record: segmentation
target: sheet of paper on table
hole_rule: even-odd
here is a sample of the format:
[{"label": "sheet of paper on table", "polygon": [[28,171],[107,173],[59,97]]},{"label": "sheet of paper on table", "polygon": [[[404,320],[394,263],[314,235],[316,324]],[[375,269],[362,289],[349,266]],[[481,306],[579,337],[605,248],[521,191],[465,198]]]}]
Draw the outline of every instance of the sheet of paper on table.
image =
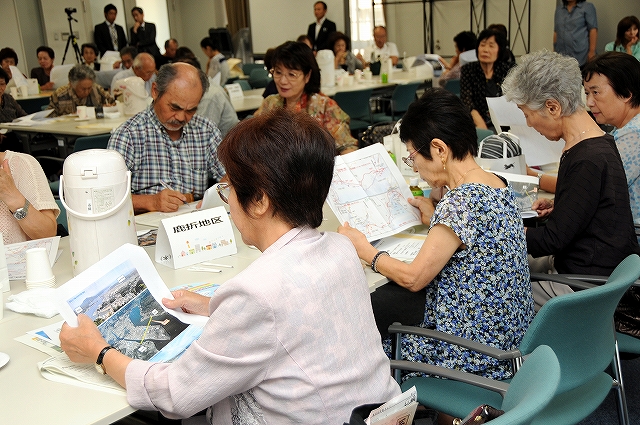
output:
[{"label": "sheet of paper on table", "polygon": [[29,249],[42,247],[46,248],[52,267],[58,257],[58,249],[60,238],[58,235],[55,237],[39,239],[5,245],[5,253],[10,280],[26,279],[26,251]]},{"label": "sheet of paper on table", "polygon": [[190,204],[184,204],[179,207],[178,211],[174,212],[150,212],[138,215],[135,216],[135,221],[137,225],[143,225],[151,227],[158,227],[163,219],[173,217],[179,215],[196,211],[195,206],[198,203],[192,203]]},{"label": "sheet of paper on table", "polygon": [[418,234],[411,232],[401,232],[395,235],[389,236],[378,241],[372,244],[379,250],[388,252],[391,257],[403,261],[413,261],[424,243],[427,235],[425,234]]},{"label": "sheet of paper on table", "polygon": [[353,227],[364,233],[368,240],[372,241],[393,235],[403,230],[421,223],[419,210],[408,203],[407,199],[413,196],[403,176],[382,144],[377,143],[348,154],[336,157],[333,178],[327,201],[340,223],[348,222]]}]

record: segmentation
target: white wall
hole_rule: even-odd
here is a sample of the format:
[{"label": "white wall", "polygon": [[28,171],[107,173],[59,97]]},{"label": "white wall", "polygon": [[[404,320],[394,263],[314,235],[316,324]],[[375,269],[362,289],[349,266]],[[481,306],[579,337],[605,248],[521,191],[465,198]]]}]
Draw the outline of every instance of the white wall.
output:
[{"label": "white wall", "polygon": [[[294,40],[302,34],[306,34],[309,24],[316,21],[313,11],[315,0],[249,0],[250,23],[252,35],[253,53],[265,53],[267,49],[277,46],[288,40]],[[344,0],[324,0],[327,5],[327,18],[336,23],[337,31],[345,32]]]}]

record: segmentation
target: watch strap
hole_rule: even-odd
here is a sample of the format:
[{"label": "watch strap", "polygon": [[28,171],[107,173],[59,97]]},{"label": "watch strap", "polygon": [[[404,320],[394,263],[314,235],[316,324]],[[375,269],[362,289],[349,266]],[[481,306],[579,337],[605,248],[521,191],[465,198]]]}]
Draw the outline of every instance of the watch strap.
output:
[{"label": "watch strap", "polygon": [[19,208],[14,212],[12,212],[13,216],[18,220],[23,220],[21,219],[27,218],[26,217],[28,213],[28,209],[30,205],[29,201],[25,197],[25,203],[23,207]]},{"label": "watch strap", "polygon": [[111,349],[115,349],[115,347],[109,345],[109,346],[104,347],[100,352],[97,359],[96,364],[96,365],[101,367],[103,374],[107,375],[106,370],[106,369],[103,363],[103,360],[106,353],[108,351]]}]

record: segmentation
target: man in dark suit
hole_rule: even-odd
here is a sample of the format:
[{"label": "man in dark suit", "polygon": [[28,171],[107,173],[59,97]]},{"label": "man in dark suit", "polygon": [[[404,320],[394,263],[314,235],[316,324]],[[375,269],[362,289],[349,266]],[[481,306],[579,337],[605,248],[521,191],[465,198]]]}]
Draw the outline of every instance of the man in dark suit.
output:
[{"label": "man in dark suit", "polygon": [[307,35],[313,44],[313,48],[315,51],[325,49],[332,49],[332,46],[328,45],[328,41],[331,34],[336,31],[336,24],[325,17],[327,6],[325,2],[321,1],[317,1],[314,5],[314,14],[316,18],[316,22],[309,25]]},{"label": "man in dark suit", "polygon": [[137,48],[138,52],[140,53],[144,52],[149,53],[155,58],[160,56],[160,52],[156,42],[156,29],[155,24],[144,21],[144,13],[142,8],[138,7],[134,7],[132,10],[132,15],[134,19],[135,23],[130,32],[131,40],[131,45]]},{"label": "man in dark suit", "polygon": [[94,42],[98,47],[101,57],[107,51],[119,51],[127,45],[127,40],[125,30],[119,25],[115,24],[115,20],[117,15],[117,9],[115,5],[111,4],[107,4],[104,9],[105,22],[99,24],[94,27]]}]

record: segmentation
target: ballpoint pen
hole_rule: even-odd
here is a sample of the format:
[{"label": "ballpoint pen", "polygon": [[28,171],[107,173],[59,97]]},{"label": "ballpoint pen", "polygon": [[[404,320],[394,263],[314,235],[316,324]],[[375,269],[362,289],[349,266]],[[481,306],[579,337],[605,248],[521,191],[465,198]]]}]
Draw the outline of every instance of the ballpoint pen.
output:
[{"label": "ballpoint pen", "polygon": [[[161,180],[160,181],[160,185],[161,185],[166,189],[170,190],[175,191],[172,187],[168,185],[165,181]],[[186,201],[182,201],[185,205],[189,206],[189,203]]]}]

